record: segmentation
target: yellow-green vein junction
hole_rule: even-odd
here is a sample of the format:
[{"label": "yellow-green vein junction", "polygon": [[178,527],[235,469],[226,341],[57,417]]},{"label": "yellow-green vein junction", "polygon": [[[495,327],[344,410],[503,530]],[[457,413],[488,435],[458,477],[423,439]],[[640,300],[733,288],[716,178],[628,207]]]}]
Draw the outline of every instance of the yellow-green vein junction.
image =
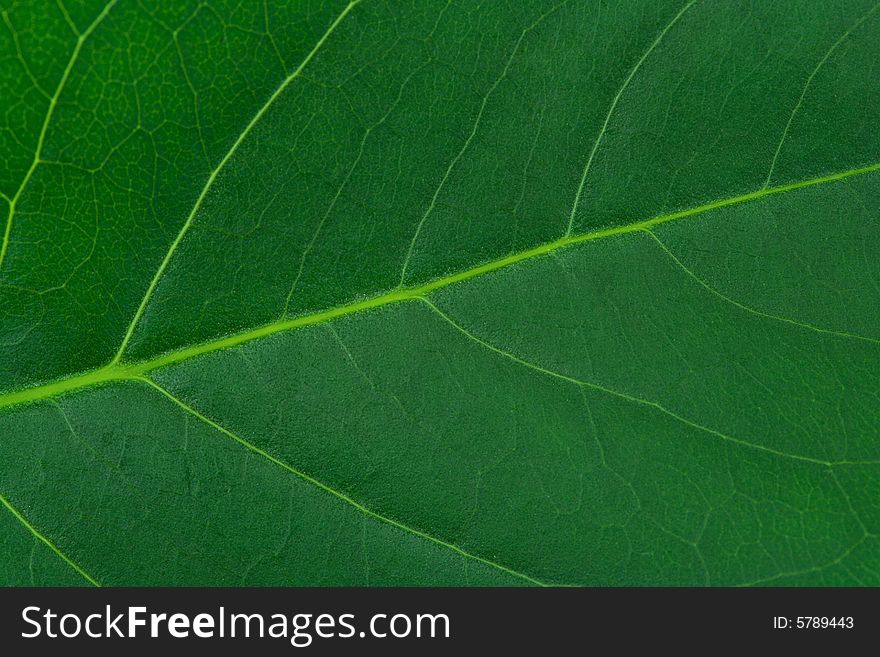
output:
[{"label": "yellow-green vein junction", "polygon": [[235,334],[169,352],[150,359],[134,362],[126,362],[115,359],[108,365],[70,377],[0,395],[0,408],[56,397],[70,391],[110,382],[142,378],[151,371],[206,354],[230,348],[278,333],[327,322],[340,317],[405,301],[422,298],[437,290],[578,244],[644,231],[661,224],[698,215],[722,208],[758,200],[765,197],[842,180],[880,170],[880,162],[871,165],[753,192],[658,216],[642,221],[564,237],[418,286],[398,288],[385,293],[315,313],[273,322]]}]

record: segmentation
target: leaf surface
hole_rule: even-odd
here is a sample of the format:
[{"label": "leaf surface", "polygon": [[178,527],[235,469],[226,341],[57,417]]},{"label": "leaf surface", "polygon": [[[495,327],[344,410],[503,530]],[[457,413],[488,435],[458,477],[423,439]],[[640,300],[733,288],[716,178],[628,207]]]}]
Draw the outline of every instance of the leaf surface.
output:
[{"label": "leaf surface", "polygon": [[5,584],[201,585],[628,585],[880,585],[880,130],[880,6],[871,2],[419,2],[112,2],[0,3],[0,154],[0,216],[6,213],[0,265],[0,580]]}]

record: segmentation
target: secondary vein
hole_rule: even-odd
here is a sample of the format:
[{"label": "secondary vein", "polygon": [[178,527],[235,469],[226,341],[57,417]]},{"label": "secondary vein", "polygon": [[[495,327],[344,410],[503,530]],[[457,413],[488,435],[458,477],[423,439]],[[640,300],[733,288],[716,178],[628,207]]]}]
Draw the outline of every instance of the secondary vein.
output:
[{"label": "secondary vein", "polygon": [[277,99],[300,74],[347,15],[362,0],[351,0],[303,60],[294,72],[287,76],[251,119],[219,163],[210,173],[186,220],[170,246],[152,279],[128,327],[118,350],[111,363],[119,362],[159,282],[178,248],[194,222],[195,218],[215,180],[244,141]]},{"label": "secondary vein", "polygon": [[483,98],[470,132],[459,150],[451,160],[446,170],[434,192],[428,206],[419,221],[406,253],[402,267],[400,281],[402,286],[405,282],[408,266],[425,223],[435,207],[439,196],[454,168],[467,151],[477,132],[490,99],[502,81],[506,79],[510,68],[527,34],[538,26],[549,16],[561,7],[563,2],[541,16],[533,23],[522,31],[507,59],[501,73],[490,87]]},{"label": "secondary vein", "polygon": [[817,64],[806,80],[801,94],[791,112],[784,128],[771,162],[765,182],[765,187],[769,185],[776,164],[792,123],[801,106],[814,78],[836,49],[863,23],[880,7],[880,1],[863,15],[834,42]]},{"label": "secondary vein", "polygon": [[100,587],[98,581],[86,572],[86,571],[63,552],[48,538],[33,525],[19,510],[15,508],[7,498],[0,494],[0,503],[37,539],[44,544],[70,567],[93,586]]},{"label": "secondary vein", "polygon": [[106,17],[118,0],[111,0],[94,20],[78,37],[74,48],[62,74],[54,93],[49,100],[49,104],[38,137],[33,160],[16,192],[11,199],[7,199],[9,204],[6,224],[0,249],[0,267],[1,269],[7,252],[11,234],[16,205],[33,174],[40,163],[46,135],[60,96],[67,82],[84,44],[89,37]]},{"label": "secondary vein", "polygon": [[668,409],[658,402],[641,398],[595,383],[577,378],[549,369],[511,353],[472,333],[449,316],[428,299],[422,298],[422,302],[447,323],[470,340],[499,355],[526,368],[547,376],[565,381],[569,383],[594,390],[631,402],[654,409],[690,427],[712,435],[723,440],[734,444],[781,457],[828,467],[843,464],[785,452],[747,441],[728,435],[690,420]]},{"label": "secondary vein", "polygon": [[649,229],[644,230],[686,275],[700,286],[721,300],[745,312],[767,319],[789,324],[822,334],[832,335],[843,338],[847,338],[880,345],[880,340],[859,334],[825,328],[780,315],[765,312],[744,304],[724,294],[710,285],[691,270],[679,258],[654,232]]},{"label": "secondary vein", "polygon": [[143,376],[139,380],[157,391],[187,413],[277,466],[351,506],[370,518],[392,526],[407,533],[453,551],[464,557],[477,561],[538,586],[548,586],[545,583],[498,563],[466,551],[455,545],[376,512],[356,501],[344,493],[335,489],[279,459],[206,416],[151,379]]},{"label": "secondary vein", "polygon": [[583,171],[570,213],[565,235],[570,235],[574,225],[574,220],[591,165],[600,143],[606,132],[610,120],[620,98],[644,62],[663,39],[668,32],[689,9],[695,4],[696,0],[691,0],[681,9],[658,35],[632,68],[614,97],[610,105],[600,130],[594,142]]}]

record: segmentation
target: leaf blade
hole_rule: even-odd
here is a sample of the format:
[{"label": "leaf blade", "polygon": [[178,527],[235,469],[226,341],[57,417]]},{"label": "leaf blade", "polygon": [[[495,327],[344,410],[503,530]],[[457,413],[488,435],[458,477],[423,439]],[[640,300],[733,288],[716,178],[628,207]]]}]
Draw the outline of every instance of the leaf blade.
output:
[{"label": "leaf blade", "polygon": [[[0,262],[0,490],[6,511],[5,582],[70,581],[81,570],[106,584],[877,584],[880,524],[871,492],[880,476],[876,363],[880,271],[875,257],[879,139],[872,129],[878,5],[866,2],[794,12],[780,5],[649,3],[410,7],[367,1],[263,6],[168,4],[151,12],[132,4],[4,12],[0,87],[29,100],[55,88],[56,102],[36,101],[23,118],[32,153],[9,140],[11,113],[1,119],[0,148],[11,163],[0,184],[9,219]],[[128,34],[137,47],[120,52],[118,34]]]}]

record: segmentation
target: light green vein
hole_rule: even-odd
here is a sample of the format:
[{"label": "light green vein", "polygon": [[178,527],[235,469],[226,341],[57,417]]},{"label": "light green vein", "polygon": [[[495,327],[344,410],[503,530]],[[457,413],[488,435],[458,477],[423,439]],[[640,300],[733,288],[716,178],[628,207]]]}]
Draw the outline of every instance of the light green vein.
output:
[{"label": "light green vein", "polygon": [[303,70],[314,57],[338,26],[348,14],[361,0],[351,0],[322,36],[293,73],[286,77],[278,87],[254,115],[217,165],[211,172],[184,223],[173,241],[149,284],[145,293],[128,327],[118,350],[111,363],[119,362],[159,282],[178,248],[191,227],[200,208],[218,176],[254,128],[274,103],[294,80],[298,78]]},{"label": "light green vein", "polygon": [[469,148],[477,132],[490,99],[502,81],[507,78],[510,68],[527,34],[539,25],[562,6],[561,3],[539,17],[536,21],[522,31],[513,48],[499,76],[489,88],[484,97],[477,113],[470,132],[456,155],[452,158],[433,195],[428,206],[417,225],[402,265],[400,281],[402,286],[405,280],[408,267],[426,220],[433,211],[439,196],[453,170]]},{"label": "light green vein", "polygon": [[140,377],[153,370],[191,359],[198,356],[230,348],[278,333],[333,320],[340,317],[430,295],[434,291],[572,246],[602,239],[644,231],[661,224],[760,199],[765,197],[834,182],[880,170],[880,163],[728,198],[634,223],[621,225],[582,234],[569,236],[413,287],[400,287],[385,293],[311,314],[273,322],[231,335],[166,353],[153,358],[132,363],[120,362],[116,359],[105,366],[70,377],[0,394],[0,408],[46,399],[77,389],[109,382]]},{"label": "light green vein", "polygon": [[695,4],[696,0],[691,0],[679,11],[658,35],[632,68],[614,97],[611,103],[603,123],[590,152],[581,177],[571,209],[565,234],[566,236],[570,235],[574,225],[574,220],[591,165],[600,143],[606,132],[610,120],[620,98],[644,62],[659,44],[668,32],[689,9]]},{"label": "light green vein", "polygon": [[299,478],[349,505],[370,518],[392,526],[407,533],[452,551],[464,557],[474,560],[538,586],[548,586],[545,583],[498,563],[468,552],[457,546],[431,535],[373,511],[345,494],[302,472],[243,438],[206,416],[174,395],[151,379],[142,376],[139,380],[156,390],[186,412],[245,447],[249,450]]},{"label": "light green vein", "polygon": [[785,323],[823,334],[858,340],[875,344],[880,344],[880,339],[847,332],[823,328],[787,317],[764,312],[746,305],[724,294],[708,284],[687,267],[666,245],[651,229],[645,229],[645,233],[651,236],[668,256],[673,260],[678,267],[699,285],[718,298],[746,312],[763,318]]},{"label": "light green vein", "polygon": [[806,80],[802,92],[793,109],[784,128],[770,165],[764,186],[767,187],[771,180],[774,169],[794,118],[802,105],[812,81],[819,71],[825,64],[832,54],[850,35],[855,30],[863,23],[880,7],[880,3],[879,2],[863,15],[835,41],[819,61],[816,66]]},{"label": "light green vein", "polygon": [[49,539],[29,522],[25,516],[16,509],[7,498],[0,494],[0,501],[19,522],[36,538],[47,546],[60,558],[81,576],[94,586],[100,587],[98,581],[90,575],[63,552]]},{"label": "light green vein", "polygon": [[[566,375],[522,358],[495,345],[473,334],[450,317],[429,300],[423,298],[419,299],[426,304],[439,316],[464,336],[491,351],[522,366],[548,376],[555,378],[583,387],[599,391],[658,411],[688,426],[739,446],[772,454],[779,457],[805,462],[828,467],[836,465],[855,465],[850,461],[837,461],[833,462],[781,451],[734,437],[688,419],[668,409],[658,402],[637,397],[605,386]],[[867,461],[858,464],[875,464],[880,462]]]},{"label": "light green vein", "polygon": [[33,174],[40,163],[46,135],[60,96],[68,80],[85,42],[98,26],[106,17],[118,0],[111,0],[104,8],[86,30],[79,34],[75,46],[53,94],[50,99],[45,117],[39,133],[34,158],[15,194],[9,201],[9,206],[6,225],[0,250],[0,267],[2,267],[8,249],[13,223],[16,205]]}]

